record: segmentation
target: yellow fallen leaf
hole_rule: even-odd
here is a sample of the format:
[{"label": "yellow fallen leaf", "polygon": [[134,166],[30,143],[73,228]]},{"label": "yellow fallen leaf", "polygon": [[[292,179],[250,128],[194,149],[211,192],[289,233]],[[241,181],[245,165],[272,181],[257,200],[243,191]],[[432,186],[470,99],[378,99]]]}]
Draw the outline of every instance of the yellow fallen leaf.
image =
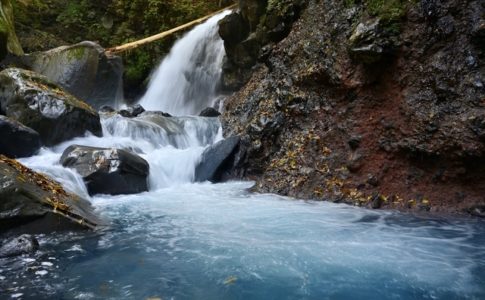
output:
[{"label": "yellow fallen leaf", "polygon": [[237,281],[237,277],[233,276],[229,276],[223,283],[224,285],[228,285],[233,284]]}]

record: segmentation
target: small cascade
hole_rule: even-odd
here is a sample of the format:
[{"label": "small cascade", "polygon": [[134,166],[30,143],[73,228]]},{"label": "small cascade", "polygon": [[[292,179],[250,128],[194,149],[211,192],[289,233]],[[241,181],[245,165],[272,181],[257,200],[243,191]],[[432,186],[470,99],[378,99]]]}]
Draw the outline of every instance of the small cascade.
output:
[{"label": "small cascade", "polygon": [[[89,135],[71,140],[49,149],[43,149],[38,156],[20,160],[25,164],[39,171],[46,173],[60,181],[65,188],[86,198],[89,197],[81,177],[75,171],[64,168],[59,164],[59,159],[65,149],[74,144],[94,147],[127,149],[146,159],[150,165],[149,187],[151,192],[174,185],[194,182],[195,168],[205,148],[221,139],[222,133],[220,121],[216,118],[210,118],[190,116],[198,113],[203,109],[214,104],[217,100],[216,90],[221,74],[222,59],[225,53],[222,40],[218,36],[218,21],[230,12],[225,12],[210,19],[205,23],[196,27],[177,42],[170,53],[155,72],[147,92],[140,103],[148,111],[134,118],[127,118],[117,114],[101,114],[103,133],[102,138]],[[176,115],[173,117],[168,116],[161,111]]]},{"label": "small cascade", "polygon": [[222,70],[221,66],[225,53],[223,43],[218,34],[218,21],[231,12],[227,11],[210,19],[205,23],[196,27],[176,43],[169,54],[154,73],[146,93],[139,102],[145,108],[151,110],[160,110],[175,115],[195,115],[205,108],[214,105],[216,101],[218,84],[220,80]]}]

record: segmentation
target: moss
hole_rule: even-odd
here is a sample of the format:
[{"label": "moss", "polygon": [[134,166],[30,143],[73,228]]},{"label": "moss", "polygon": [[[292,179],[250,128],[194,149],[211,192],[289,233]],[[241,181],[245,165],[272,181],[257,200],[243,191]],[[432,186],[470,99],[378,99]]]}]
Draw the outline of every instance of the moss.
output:
[{"label": "moss", "polygon": [[345,7],[349,8],[361,3],[363,4],[367,12],[372,16],[381,18],[381,19],[389,22],[398,21],[405,15],[410,6],[416,3],[416,0],[364,0],[360,1],[356,0],[345,0],[344,3]]},{"label": "moss", "polygon": [[23,55],[23,51],[21,46],[16,35],[15,30],[13,16],[13,8],[9,0],[2,0],[0,3],[0,31],[6,39],[6,45],[8,52],[17,55]]},{"label": "moss", "polygon": [[68,59],[71,60],[78,60],[82,59],[85,55],[86,49],[84,46],[78,46],[80,47],[75,47],[69,50],[67,54]]}]

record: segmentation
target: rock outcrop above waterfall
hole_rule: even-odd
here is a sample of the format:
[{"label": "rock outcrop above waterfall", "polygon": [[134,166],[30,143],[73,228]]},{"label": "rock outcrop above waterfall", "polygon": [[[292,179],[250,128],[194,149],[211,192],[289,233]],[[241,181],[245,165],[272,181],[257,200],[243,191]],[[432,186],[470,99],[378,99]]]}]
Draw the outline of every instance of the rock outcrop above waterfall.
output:
[{"label": "rock outcrop above waterfall", "polygon": [[88,131],[98,136],[102,135],[100,120],[98,113],[89,105],[66,92],[43,76],[33,72],[15,68],[11,68],[0,72],[0,114],[3,114],[33,129],[39,133],[43,144],[50,146],[83,135]]},{"label": "rock outcrop above waterfall", "polygon": [[240,139],[237,135],[220,141],[206,149],[201,156],[201,160],[197,165],[195,171],[195,181],[201,182],[206,181],[210,181],[214,183],[223,181],[228,179],[236,164],[236,155],[240,143]]},{"label": "rock outcrop above waterfall", "polygon": [[75,145],[72,145],[65,150],[61,157],[60,162],[63,166],[75,169],[83,178],[86,184],[88,191],[91,195],[98,194],[108,194],[112,195],[127,194],[134,194],[148,191],[148,187],[147,178],[149,174],[149,165],[144,159],[137,155],[126,150],[110,148],[99,148]]},{"label": "rock outcrop above waterfall", "polygon": [[267,46],[280,41],[288,34],[293,23],[297,18],[306,1],[298,0],[269,1],[265,0],[239,0],[239,4],[240,10],[229,15],[219,22],[219,33],[223,40],[226,52],[226,59],[223,67],[222,84],[225,89],[232,90],[236,89],[240,87],[250,79],[252,67],[266,55],[269,48]]},{"label": "rock outcrop above waterfall", "polygon": [[102,47],[93,42],[86,41],[73,45],[60,47],[44,52],[37,52],[23,56],[21,59],[21,65],[28,69],[45,76],[51,81],[57,84],[76,97],[86,102],[97,109],[104,105],[113,105],[122,98],[122,87],[123,65],[120,57],[107,54]]},{"label": "rock outcrop above waterfall", "polygon": [[41,142],[39,134],[34,130],[21,124],[18,122],[5,116],[0,115],[0,154],[2,154],[12,158],[27,157],[36,153],[41,148]]},{"label": "rock outcrop above waterfall", "polygon": [[16,161],[0,155],[0,232],[12,231],[38,233],[45,233],[60,230],[88,228],[94,229],[105,224],[94,212],[89,202],[64,190],[59,184],[46,176],[33,171]]},{"label": "rock outcrop above waterfall", "polygon": [[420,0],[415,3],[391,1],[385,5],[376,5],[371,1],[346,1],[325,0],[309,2],[288,36],[277,44],[267,46],[248,83],[227,101],[222,119],[227,135],[240,134],[242,139],[241,148],[247,157],[241,169],[247,178],[257,179],[256,190],[305,198],[322,199],[350,203],[355,205],[431,211],[481,211],[470,207],[483,207],[485,190],[485,146],[484,29],[484,5],[479,1],[470,0],[464,1],[452,0],[438,1]]}]

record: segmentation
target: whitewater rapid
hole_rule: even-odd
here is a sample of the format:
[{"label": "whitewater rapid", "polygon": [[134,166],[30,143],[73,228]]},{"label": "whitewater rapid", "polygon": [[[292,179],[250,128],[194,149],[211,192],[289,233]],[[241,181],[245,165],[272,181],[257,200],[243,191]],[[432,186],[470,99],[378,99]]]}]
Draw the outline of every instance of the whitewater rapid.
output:
[{"label": "whitewater rapid", "polygon": [[[481,220],[425,218],[393,212],[371,211],[344,205],[291,199],[267,194],[253,194],[248,191],[253,182],[232,182],[221,184],[193,183],[195,167],[205,149],[223,138],[219,119],[187,116],[215,103],[217,86],[223,54],[222,42],[217,36],[217,23],[226,12],[197,27],[178,42],[154,75],[148,91],[140,103],[148,109],[165,111],[181,117],[168,118],[157,114],[146,114],[136,118],[125,118],[115,114],[102,114],[103,138],[87,135],[50,148],[44,148],[37,156],[21,159],[22,163],[61,182],[64,187],[90,200],[99,214],[110,220],[110,226],[103,232],[52,233],[38,236],[41,246],[36,254],[0,261],[0,299],[318,299],[485,299],[485,224]],[[146,159],[150,163],[149,191],[141,194],[113,196],[103,195],[89,196],[81,178],[75,171],[61,167],[59,161],[62,151],[72,144],[129,149]]]},{"label": "whitewater rapid", "polygon": [[227,11],[212,18],[202,25],[196,27],[176,43],[168,55],[154,73],[146,93],[139,102],[146,109],[163,111],[175,115],[197,115],[205,108],[214,106],[219,98],[217,92],[222,71],[222,63],[225,53],[223,42],[219,37],[217,23],[231,11]]}]

